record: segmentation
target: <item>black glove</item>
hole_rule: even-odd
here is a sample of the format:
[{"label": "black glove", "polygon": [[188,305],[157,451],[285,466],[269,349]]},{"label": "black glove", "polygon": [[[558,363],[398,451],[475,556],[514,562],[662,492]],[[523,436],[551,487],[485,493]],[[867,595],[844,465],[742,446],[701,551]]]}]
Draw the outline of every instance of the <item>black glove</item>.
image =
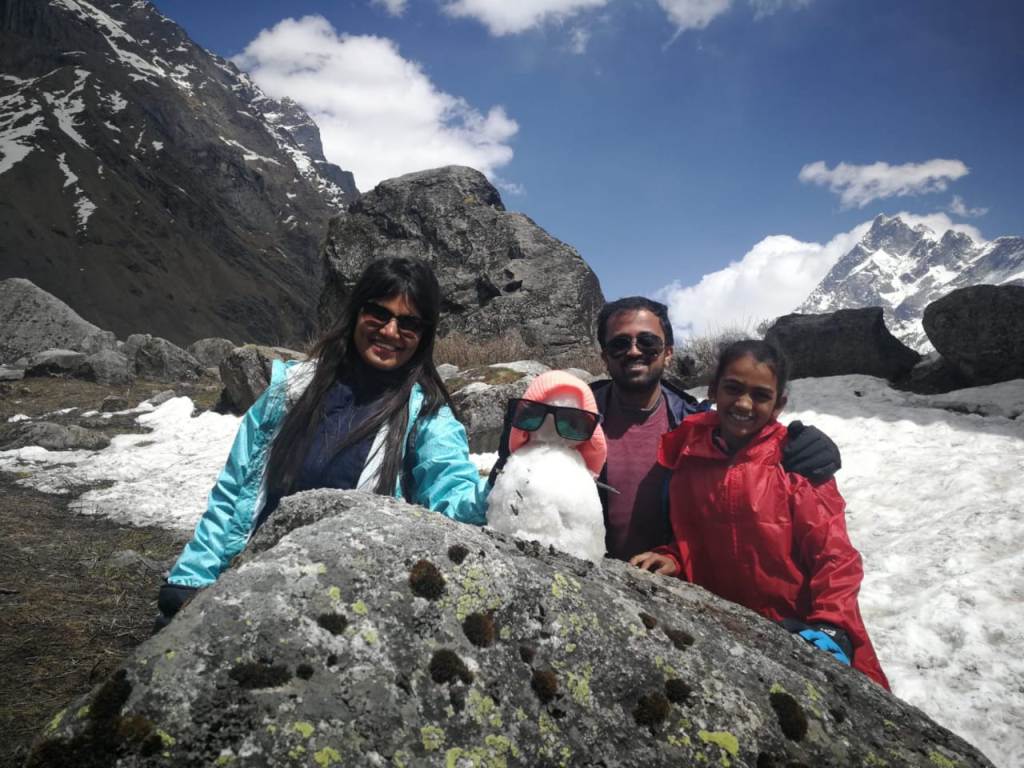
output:
[{"label": "black glove", "polygon": [[788,438],[783,448],[783,467],[785,471],[802,475],[816,485],[831,479],[841,466],[841,456],[838,448],[830,438],[820,430],[812,426],[805,426],[801,421],[794,421],[788,427]]},{"label": "black glove", "polygon": [[797,634],[807,642],[819,649],[829,653],[839,661],[847,666],[851,665],[853,657],[853,646],[845,630],[828,623],[821,622],[810,625],[804,622],[794,619],[786,619],[781,622],[782,626],[792,633]]},{"label": "black glove", "polygon": [[158,606],[160,613],[156,620],[154,628],[154,634],[169,624],[178,611],[190,602],[198,591],[198,588],[179,585],[166,582],[160,588],[158,599]]},{"label": "black glove", "polygon": [[510,454],[509,443],[512,426],[512,418],[515,408],[517,399],[510,399],[506,405],[506,411],[504,417],[502,432],[500,438],[498,448],[498,458],[493,466],[487,482],[493,487]]}]

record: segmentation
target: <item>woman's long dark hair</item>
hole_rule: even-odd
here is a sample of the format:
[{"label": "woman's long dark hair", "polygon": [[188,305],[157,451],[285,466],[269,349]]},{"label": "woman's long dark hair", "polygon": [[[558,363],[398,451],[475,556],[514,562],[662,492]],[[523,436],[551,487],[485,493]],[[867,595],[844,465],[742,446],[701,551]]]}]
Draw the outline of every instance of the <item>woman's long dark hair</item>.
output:
[{"label": "woman's long dark hair", "polygon": [[359,277],[337,322],[315,344],[309,356],[316,361],[315,371],[307,388],[288,412],[273,442],[266,470],[268,494],[284,496],[292,490],[318,425],[324,417],[324,396],[340,375],[356,375],[367,366],[354,346],[353,337],[361,308],[368,302],[402,295],[413,304],[425,324],[413,356],[396,373],[395,382],[382,399],[380,409],[344,439],[338,450],[375,434],[385,422],[388,430],[383,461],[375,489],[376,494],[392,495],[401,469],[404,438],[408,424],[408,400],[415,384],[420,383],[424,396],[419,419],[433,414],[443,405],[451,405],[448,393],[434,365],[433,354],[441,297],[437,279],[429,265],[417,259],[390,257],[373,261]]}]

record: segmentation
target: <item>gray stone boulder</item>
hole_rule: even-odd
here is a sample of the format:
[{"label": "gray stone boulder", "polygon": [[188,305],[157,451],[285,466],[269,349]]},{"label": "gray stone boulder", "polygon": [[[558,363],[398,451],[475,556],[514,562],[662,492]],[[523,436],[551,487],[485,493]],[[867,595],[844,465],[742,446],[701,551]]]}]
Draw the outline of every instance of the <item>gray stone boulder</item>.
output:
[{"label": "gray stone boulder", "polygon": [[964,376],[971,386],[1000,382],[1024,377],[1024,286],[1010,285],[978,285],[956,290],[927,306],[923,318],[925,332],[937,351]]},{"label": "gray stone boulder", "polygon": [[0,281],[0,363],[11,363],[23,356],[29,356],[48,349],[61,348],[90,353],[115,347],[114,335],[86,321],[66,304],[25,278],[11,278]]},{"label": "gray stone boulder", "polygon": [[991,766],[979,751],[859,674],[766,620],[678,580],[652,575],[616,561],[590,564],[386,498],[355,492],[314,491],[287,499],[254,538],[241,563],[194,599],[166,629],[140,646],[113,676],[60,712],[34,746],[27,765],[87,765],[552,766],[869,766]]},{"label": "gray stone boulder", "polygon": [[872,307],[861,309],[843,309],[830,314],[814,315],[791,314],[779,318],[767,332],[764,338],[781,349],[791,362],[791,378],[818,377],[853,374],[869,375],[894,380],[904,377],[921,359],[920,354],[906,346],[892,335],[885,326],[882,307]]},{"label": "gray stone boulder", "polygon": [[218,368],[236,346],[233,342],[227,339],[214,337],[196,340],[186,350],[206,368]]},{"label": "gray stone boulder", "polygon": [[282,347],[276,347],[257,345],[245,345],[231,350],[219,366],[220,377],[224,386],[217,410],[233,412],[239,414],[248,409],[269,385],[273,360],[305,360],[306,356],[300,352]]},{"label": "gray stone boulder", "polygon": [[460,420],[466,428],[471,452],[478,453],[497,451],[509,399],[521,397],[535,376],[549,369],[546,365],[533,361],[520,361],[512,363],[504,363],[463,370],[444,382],[452,394],[452,401]]},{"label": "gray stone boulder", "polygon": [[25,369],[14,366],[0,365],[0,382],[9,381],[17,381],[23,379],[25,374]]},{"label": "gray stone boulder", "polygon": [[36,353],[31,356],[25,369],[25,376],[31,377],[48,376],[75,376],[85,361],[87,356],[81,352],[65,349],[48,349]]},{"label": "gray stone boulder", "polygon": [[0,429],[0,450],[8,450],[30,446],[38,446],[52,451],[75,450],[100,450],[110,445],[110,439],[102,433],[76,425],[65,425],[43,421],[23,421],[8,425],[3,425]]},{"label": "gray stone boulder", "polygon": [[125,340],[124,353],[130,362],[134,372],[139,377],[161,381],[193,381],[199,378],[203,370],[202,364],[186,351],[163,338],[155,337],[149,334],[132,334]]},{"label": "gray stone boulder", "polygon": [[125,355],[113,349],[104,349],[85,357],[76,371],[77,377],[105,385],[116,385],[127,384],[134,379],[132,367]]},{"label": "gray stone boulder", "polygon": [[594,347],[596,316],[604,301],[597,277],[576,250],[546,233],[525,215],[506,211],[496,189],[477,171],[467,167],[451,166],[386,180],[350,206],[348,214],[332,219],[323,251],[325,281],[319,308],[321,325],[326,327],[338,314],[359,275],[372,260],[390,255],[420,258],[432,264],[441,286],[443,298],[440,336],[457,333],[478,341],[507,337],[514,330],[543,360],[556,363],[559,357]]}]

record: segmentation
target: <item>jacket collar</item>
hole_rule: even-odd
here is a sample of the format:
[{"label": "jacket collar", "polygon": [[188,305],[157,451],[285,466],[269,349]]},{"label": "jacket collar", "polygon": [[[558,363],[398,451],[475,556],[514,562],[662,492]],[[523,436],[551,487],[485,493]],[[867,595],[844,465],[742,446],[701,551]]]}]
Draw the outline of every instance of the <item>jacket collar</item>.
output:
[{"label": "jacket collar", "polygon": [[712,411],[691,415],[676,429],[662,437],[659,449],[659,463],[668,468],[675,468],[681,458],[687,456],[736,463],[751,462],[761,464],[775,464],[781,461],[782,444],[787,436],[787,427],[776,421],[770,423],[745,446],[732,456],[725,455],[713,441],[713,433],[720,426],[719,413]]}]

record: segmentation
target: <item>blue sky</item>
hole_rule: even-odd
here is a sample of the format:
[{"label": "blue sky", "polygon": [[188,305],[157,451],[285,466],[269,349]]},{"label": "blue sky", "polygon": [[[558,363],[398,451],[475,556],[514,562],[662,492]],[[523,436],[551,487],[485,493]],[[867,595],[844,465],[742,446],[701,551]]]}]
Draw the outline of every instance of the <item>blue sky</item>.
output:
[{"label": "blue sky", "polygon": [[609,298],[638,292],[672,299],[673,320],[680,328],[753,320],[794,307],[876,214],[907,212],[938,228],[958,224],[977,237],[1024,233],[1024,45],[1024,4],[1017,2],[824,0],[304,0],[231,3],[159,0],[155,4],[202,45],[243,65],[267,91],[292,93],[321,122],[328,158],[353,171],[363,191],[385,176],[455,161],[478,166],[498,183],[507,207],[525,212],[552,234],[576,247],[596,271]]}]

